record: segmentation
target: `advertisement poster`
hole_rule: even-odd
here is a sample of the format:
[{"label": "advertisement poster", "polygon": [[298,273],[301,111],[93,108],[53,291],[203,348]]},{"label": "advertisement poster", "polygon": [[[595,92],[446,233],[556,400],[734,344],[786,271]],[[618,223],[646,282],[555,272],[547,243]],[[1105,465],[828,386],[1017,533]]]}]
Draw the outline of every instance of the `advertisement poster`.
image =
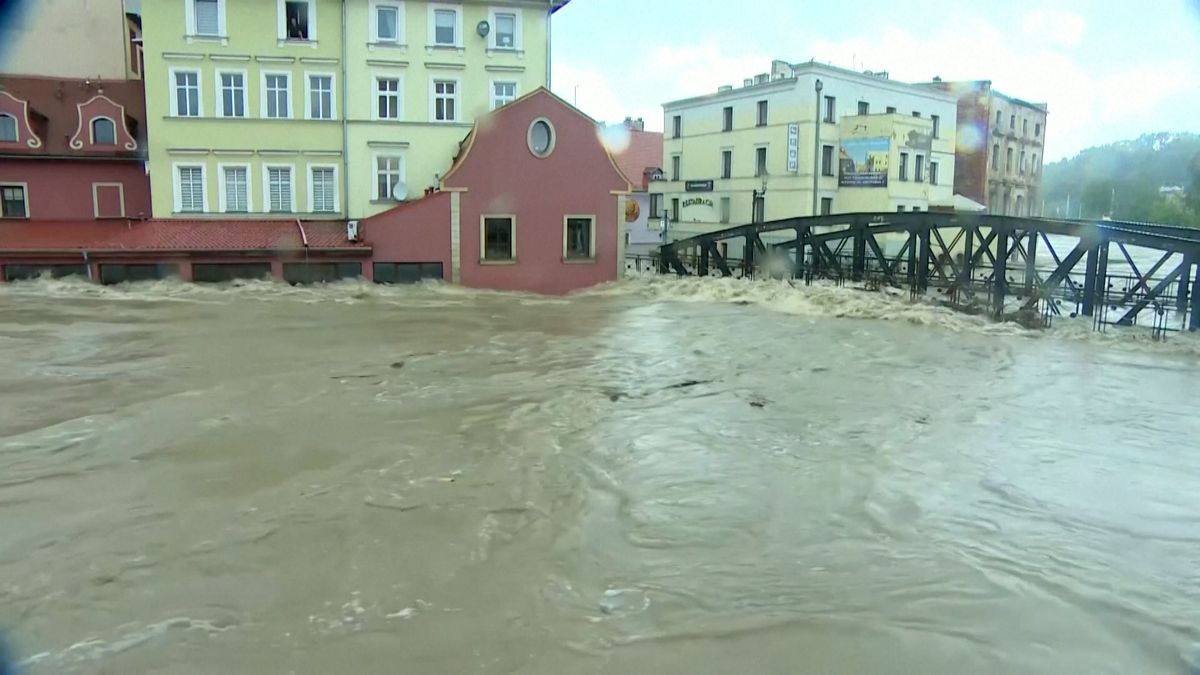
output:
[{"label": "advertisement poster", "polygon": [[890,139],[886,137],[847,139],[841,141],[839,161],[840,165],[839,186],[850,187],[886,187],[888,183],[888,174],[890,150]]}]

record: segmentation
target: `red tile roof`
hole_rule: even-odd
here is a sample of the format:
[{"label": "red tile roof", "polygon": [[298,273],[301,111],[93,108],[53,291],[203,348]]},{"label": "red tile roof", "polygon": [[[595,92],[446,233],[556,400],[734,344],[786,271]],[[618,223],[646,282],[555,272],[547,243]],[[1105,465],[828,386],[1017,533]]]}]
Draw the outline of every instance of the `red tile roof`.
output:
[{"label": "red tile roof", "polygon": [[649,168],[661,168],[663,148],[663,134],[659,133],[633,130],[629,130],[630,138],[629,145],[622,151],[613,153],[614,160],[621,171],[636,189],[645,190],[646,184],[644,177],[645,170]]},{"label": "red tile roof", "polygon": [[[92,81],[46,77],[0,75],[0,88],[16,98],[28,102],[30,122],[34,131],[42,141],[41,147],[34,151],[24,151],[20,154],[64,156],[96,156],[97,152],[72,149],[68,142],[79,126],[78,105],[86,102],[101,94],[124,108],[127,126],[137,141],[139,148],[146,148],[144,84],[141,80]],[[128,152],[116,145],[111,155],[119,157],[141,157],[138,151]],[[48,48],[70,49],[65,44]]]},{"label": "red tile roof", "polygon": [[308,250],[351,249],[370,250],[365,243],[348,241],[344,223],[337,221],[305,221],[298,225],[296,220],[192,220],[173,219],[140,221],[85,221],[63,222],[27,221],[0,222],[0,252],[58,251],[121,252],[178,252],[304,251],[306,238]]}]

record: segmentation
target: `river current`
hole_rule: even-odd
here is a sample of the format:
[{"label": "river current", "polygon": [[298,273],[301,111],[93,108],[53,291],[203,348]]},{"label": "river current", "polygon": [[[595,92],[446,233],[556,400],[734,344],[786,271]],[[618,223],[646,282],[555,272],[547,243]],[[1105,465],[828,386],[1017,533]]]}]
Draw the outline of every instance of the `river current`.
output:
[{"label": "river current", "polygon": [[0,285],[0,627],[28,673],[653,673],[1191,673],[1200,656],[1200,340],[1181,334],[1156,344],[1140,329],[1092,333],[1090,322],[1060,321],[1048,332],[996,324],[892,295],[829,287],[712,279],[629,281],[567,298],[537,298],[431,286],[385,288],[356,283],[301,289],[260,282],[223,290],[168,282],[109,288],[68,281]]}]

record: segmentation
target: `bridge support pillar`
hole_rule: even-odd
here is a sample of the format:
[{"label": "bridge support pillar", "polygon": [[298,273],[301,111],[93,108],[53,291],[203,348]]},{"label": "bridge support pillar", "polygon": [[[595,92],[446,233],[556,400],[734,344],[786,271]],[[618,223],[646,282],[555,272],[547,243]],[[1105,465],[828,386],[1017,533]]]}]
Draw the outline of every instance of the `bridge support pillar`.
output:
[{"label": "bridge support pillar", "polygon": [[1104,306],[1107,301],[1108,286],[1107,271],[1109,259],[1110,247],[1110,242],[1106,237],[1098,246],[1098,261],[1096,275],[1094,308],[1098,306],[1101,310],[1101,314],[1102,318],[1104,314]]},{"label": "bridge support pillar", "polygon": [[1095,302],[1097,290],[1097,276],[1099,257],[1099,250],[1100,244],[1095,244],[1087,250],[1085,285],[1084,284],[1082,314],[1089,317],[1094,315]]},{"label": "bridge support pillar", "polygon": [[972,282],[973,271],[974,244],[976,227],[968,225],[964,227],[964,251],[959,280],[960,286],[965,288],[970,286]]},{"label": "bridge support pillar", "polygon": [[1006,228],[997,230],[996,243],[997,252],[993,274],[993,289],[992,296],[994,317],[998,319],[1003,318],[1005,304],[1008,288],[1007,268],[1010,234]]},{"label": "bridge support pillar", "polygon": [[1180,278],[1177,290],[1176,311],[1182,313],[1187,309],[1189,301],[1189,290],[1192,280],[1192,276],[1191,272],[1196,266],[1197,261],[1194,254],[1187,254],[1184,260],[1184,268]]},{"label": "bridge support pillar", "polygon": [[915,230],[908,230],[909,239],[908,243],[907,268],[907,279],[910,289],[915,289],[917,285],[917,250],[919,246],[918,237]]},{"label": "bridge support pillar", "polygon": [[709,246],[712,244],[705,244],[700,247],[700,260],[697,272],[698,277],[708,276],[710,263],[709,258]]},{"label": "bridge support pillar", "polygon": [[793,266],[793,279],[800,279],[804,277],[805,267],[805,258],[807,242],[808,227],[799,227],[795,229],[796,245]]},{"label": "bridge support pillar", "polygon": [[1024,284],[1026,297],[1031,297],[1035,291],[1036,283],[1036,261],[1038,242],[1038,234],[1035,230],[1028,233],[1028,242],[1026,248],[1026,263]]},{"label": "bridge support pillar", "polygon": [[1191,293],[1191,311],[1189,323],[1189,330],[1194,331],[1200,330],[1200,264],[1195,266],[1194,274],[1195,276],[1192,286]]},{"label": "bridge support pillar", "polygon": [[743,276],[747,278],[753,278],[754,274],[756,253],[754,239],[750,236],[746,236],[744,240],[743,267]]},{"label": "bridge support pillar", "polygon": [[918,288],[922,291],[926,290],[928,286],[929,272],[931,257],[931,231],[928,225],[921,230],[919,238],[920,244],[920,248],[918,268]]},{"label": "bridge support pillar", "polygon": [[854,244],[852,266],[852,280],[858,282],[863,280],[865,269],[866,250],[865,225],[861,223],[855,223]]}]

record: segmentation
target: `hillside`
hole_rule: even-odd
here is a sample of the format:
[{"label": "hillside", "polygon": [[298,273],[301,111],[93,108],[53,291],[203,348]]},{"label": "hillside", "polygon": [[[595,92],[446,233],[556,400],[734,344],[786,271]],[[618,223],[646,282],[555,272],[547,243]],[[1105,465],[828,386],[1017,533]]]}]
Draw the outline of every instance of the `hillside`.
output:
[{"label": "hillside", "polygon": [[[1043,194],[1046,216],[1067,216],[1068,197],[1071,217],[1096,218],[1107,216],[1117,219],[1190,225],[1200,227],[1200,134],[1155,133],[1144,135],[1137,139],[1087,149],[1072,158],[1045,165]],[[1163,193],[1163,187],[1182,187],[1186,192]]]}]

